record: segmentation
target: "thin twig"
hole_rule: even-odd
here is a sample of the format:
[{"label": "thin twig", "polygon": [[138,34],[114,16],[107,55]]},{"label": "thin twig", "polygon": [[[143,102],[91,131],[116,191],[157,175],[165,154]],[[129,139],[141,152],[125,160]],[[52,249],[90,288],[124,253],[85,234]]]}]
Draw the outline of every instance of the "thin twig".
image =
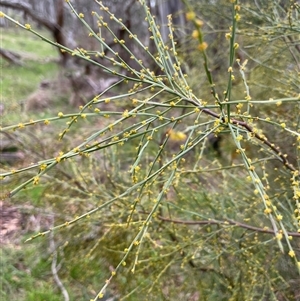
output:
[{"label": "thin twig", "polygon": [[66,289],[60,279],[58,275],[57,264],[57,249],[55,245],[54,239],[54,235],[53,231],[51,231],[49,236],[50,244],[50,248],[53,253],[52,261],[51,265],[51,269],[53,276],[55,282],[61,291],[65,301],[69,301],[70,300],[69,295]]},{"label": "thin twig", "polygon": [[[288,160],[285,155],[281,152],[280,148],[273,143],[270,142],[266,137],[255,132],[253,129],[247,122],[235,119],[230,119],[231,123],[242,127],[247,130],[247,132],[251,133],[255,138],[261,141],[267,146],[280,158],[282,163],[290,170],[294,172],[298,170],[288,161]],[[189,99],[188,98],[188,102],[193,104],[201,110],[206,114],[222,120],[224,122],[225,122],[224,117],[220,116],[219,114],[212,111],[208,109],[199,107],[199,104],[193,100]]]},{"label": "thin twig", "polygon": [[[177,224],[192,225],[231,225],[239,227],[258,232],[263,233],[275,235],[275,231],[270,229],[261,228],[250,225],[236,221],[229,219],[225,219],[224,221],[220,221],[212,219],[199,221],[195,221],[172,219],[167,218],[160,216],[158,216],[159,219],[166,222],[169,222]],[[296,232],[287,232],[288,235],[294,237],[300,237],[300,233]],[[142,212],[146,214],[148,213],[144,212]]]}]

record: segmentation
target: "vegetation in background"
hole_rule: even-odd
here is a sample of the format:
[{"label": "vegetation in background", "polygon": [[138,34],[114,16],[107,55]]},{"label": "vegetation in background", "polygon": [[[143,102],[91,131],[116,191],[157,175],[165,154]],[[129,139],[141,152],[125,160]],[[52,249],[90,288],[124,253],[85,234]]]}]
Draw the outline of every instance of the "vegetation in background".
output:
[{"label": "vegetation in background", "polygon": [[14,65],[1,58],[0,62],[1,74],[1,103],[4,105],[6,114],[1,117],[1,121],[2,125],[18,121],[23,109],[25,99],[39,87],[41,81],[51,78],[55,78],[58,74],[59,69],[57,65],[58,58],[54,47],[42,42],[40,38],[32,35],[28,32],[22,31],[18,28],[6,28],[1,30],[1,47],[7,50],[13,51],[20,56],[21,65]]},{"label": "vegetation in background", "polygon": [[[74,9],[71,1],[66,1],[73,12],[82,22],[91,38],[98,42],[98,50],[72,49],[58,45],[61,50],[121,79],[77,109],[57,105],[51,117],[37,114],[36,119],[25,119],[17,123],[2,125],[2,132],[16,134],[27,150],[26,162],[12,169],[2,165],[1,176],[5,187],[1,193],[3,200],[15,199],[18,204],[32,203],[30,210],[40,213],[39,229],[26,231],[26,243],[16,258],[9,254],[3,256],[4,263],[8,262],[2,294],[7,298],[17,291],[17,282],[21,279],[26,294],[18,292],[23,300],[59,300],[62,293],[65,300],[101,300],[111,293],[119,300],[295,300],[299,299],[300,246],[299,129],[299,50],[296,46],[299,33],[299,7],[296,2],[287,7],[274,3],[267,7],[244,4],[237,1],[222,2],[221,22],[213,26],[219,12],[185,1],[186,17],[192,29],[185,45],[177,45],[173,35],[172,16],[168,19],[169,41],[162,40],[159,28],[144,1],[138,1],[144,9],[155,51],[150,50],[122,21],[99,1],[100,10],[125,31],[131,43],[118,38],[99,12],[91,12],[100,27],[95,31],[86,23],[84,14]],[[101,34],[105,31],[131,58],[133,65],[111,48]],[[54,42],[37,32],[32,24],[17,25],[55,46]],[[134,46],[144,55],[143,61],[132,53]],[[49,277],[56,286],[51,297],[49,291]],[[30,146],[37,137],[39,142],[34,149]],[[2,13],[3,17],[16,24],[14,19]],[[41,281],[31,290],[34,278]],[[159,72],[148,69],[154,64]],[[181,56],[187,60],[184,65],[180,60]]]}]

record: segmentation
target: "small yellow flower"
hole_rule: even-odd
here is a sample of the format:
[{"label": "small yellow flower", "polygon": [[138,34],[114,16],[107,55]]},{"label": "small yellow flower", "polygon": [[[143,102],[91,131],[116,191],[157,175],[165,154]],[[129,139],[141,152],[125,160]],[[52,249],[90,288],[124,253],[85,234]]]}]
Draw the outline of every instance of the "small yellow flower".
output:
[{"label": "small yellow flower", "polygon": [[128,110],[125,110],[122,115],[124,118],[125,118],[129,117],[129,113]]},{"label": "small yellow flower", "polygon": [[198,19],[196,19],[195,22],[199,27],[202,27],[204,23],[202,20]]},{"label": "small yellow flower", "polygon": [[186,134],[180,131],[176,131],[172,129],[170,129],[167,133],[168,136],[169,134],[169,139],[172,141],[176,142],[180,142],[186,140],[187,136]]},{"label": "small yellow flower", "polygon": [[1,10],[0,13],[0,17],[4,17],[5,15]]},{"label": "small yellow flower", "polygon": [[186,19],[189,21],[195,20],[196,16],[196,14],[192,11],[188,12],[186,14]]},{"label": "small yellow flower", "polygon": [[206,42],[202,42],[202,43],[198,45],[198,49],[201,51],[203,51],[207,49],[208,45]]},{"label": "small yellow flower", "polygon": [[58,117],[63,117],[65,115],[61,112],[59,112],[58,115]]},{"label": "small yellow flower", "polygon": [[226,39],[230,39],[232,37],[231,33],[226,33],[225,36]]},{"label": "small yellow flower", "polygon": [[197,39],[199,36],[199,32],[196,30],[195,29],[192,33],[192,38]]},{"label": "small yellow flower", "polygon": [[42,171],[46,169],[47,168],[47,164],[41,164],[40,167],[41,172]]},{"label": "small yellow flower", "polygon": [[78,17],[79,15],[79,18],[84,18],[84,14],[83,13],[79,13]]},{"label": "small yellow flower", "polygon": [[290,257],[295,257],[295,252],[292,250],[290,250],[288,254],[289,254]]},{"label": "small yellow flower", "polygon": [[25,28],[28,30],[31,30],[31,25],[29,24],[25,24]]},{"label": "small yellow flower", "polygon": [[41,179],[37,176],[33,178],[33,184],[36,185],[39,183],[39,179]]},{"label": "small yellow flower", "polygon": [[268,208],[267,207],[264,211],[265,214],[270,214],[272,211],[272,209]]},{"label": "small yellow flower", "polygon": [[243,136],[242,135],[238,135],[236,138],[237,141],[241,141],[243,138]]},{"label": "small yellow flower", "polygon": [[235,20],[238,21],[242,18],[241,17],[238,13],[235,15]]}]

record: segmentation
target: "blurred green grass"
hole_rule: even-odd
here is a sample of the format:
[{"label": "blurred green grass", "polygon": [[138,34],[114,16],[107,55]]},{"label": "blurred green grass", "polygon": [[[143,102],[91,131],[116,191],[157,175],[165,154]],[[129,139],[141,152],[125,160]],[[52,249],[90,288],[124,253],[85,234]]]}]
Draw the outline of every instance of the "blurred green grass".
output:
[{"label": "blurred green grass", "polygon": [[7,300],[15,301],[26,300],[26,301],[41,300],[57,301],[61,300],[61,296],[58,291],[53,290],[52,283],[44,280],[49,276],[51,261],[45,258],[41,258],[40,254],[36,257],[38,251],[35,244],[27,245],[23,245],[22,248],[13,246],[6,246],[5,248],[1,247],[1,273],[0,280],[1,286],[0,295],[0,299],[4,301]]},{"label": "blurred green grass", "polygon": [[[29,32],[22,29],[14,28],[1,28],[1,47],[8,50],[11,50],[19,54],[29,57],[42,59],[53,60],[57,59],[58,57],[56,50],[54,47],[44,42],[38,37]],[[47,38],[51,38],[50,34],[47,31],[39,30],[40,33]]]},{"label": "blurred green grass", "polygon": [[[6,29],[1,28],[1,46],[3,49],[12,51],[21,56],[22,65],[15,65],[7,61],[1,57],[0,60],[0,97],[1,95],[0,101],[4,106],[6,114],[1,118],[3,124],[11,123],[17,121],[22,110],[22,101],[31,93],[37,89],[41,81],[49,78],[53,78],[59,71],[59,67],[57,63],[58,59],[58,55],[56,49],[52,46],[44,42],[39,38],[24,30],[12,28]],[[46,32],[42,32],[46,37],[50,35]]]}]

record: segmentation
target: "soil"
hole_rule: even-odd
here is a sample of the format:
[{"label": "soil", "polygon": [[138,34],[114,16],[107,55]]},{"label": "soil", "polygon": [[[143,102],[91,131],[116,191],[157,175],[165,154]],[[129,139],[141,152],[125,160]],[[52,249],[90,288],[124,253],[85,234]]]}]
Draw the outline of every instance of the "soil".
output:
[{"label": "soil", "polygon": [[22,229],[21,225],[22,223],[22,215],[17,208],[9,204],[7,204],[0,200],[0,245],[12,243],[13,241],[20,233]]}]

